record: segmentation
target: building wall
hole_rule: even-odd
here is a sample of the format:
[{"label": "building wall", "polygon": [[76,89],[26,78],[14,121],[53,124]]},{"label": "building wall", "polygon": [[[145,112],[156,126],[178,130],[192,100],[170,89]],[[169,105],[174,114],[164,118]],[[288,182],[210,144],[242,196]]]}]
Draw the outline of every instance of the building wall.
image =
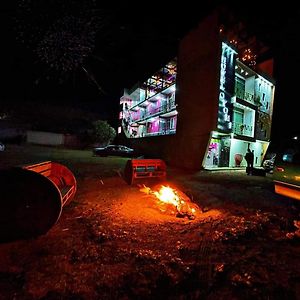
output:
[{"label": "building wall", "polygon": [[75,149],[81,148],[83,146],[82,145],[80,141],[76,135],[69,134],[53,133],[49,132],[35,131],[27,130],[26,135],[26,142],[32,144],[40,145],[55,146],[63,146]]},{"label": "building wall", "polygon": [[203,157],[205,153],[211,130],[216,129],[218,112],[218,90],[220,67],[220,46],[218,22],[216,14],[206,18],[206,19],[183,39],[179,47],[178,59],[177,80],[178,91],[176,97],[176,101],[178,105],[178,120],[176,132],[176,144],[168,149],[168,154],[176,164],[187,168],[198,169],[201,167]]},{"label": "building wall", "polygon": [[[176,134],[129,139],[125,142],[150,157],[164,159],[168,165],[175,166],[182,168],[199,170],[204,162],[211,159],[208,164],[213,167],[236,167],[235,154],[243,155],[249,146],[255,151],[255,165],[260,166],[267,149],[270,135],[274,94],[274,86],[239,62],[239,68],[251,72],[248,78],[239,76],[245,79],[245,85],[242,90],[242,94],[237,96],[236,109],[240,108],[243,118],[240,122],[244,128],[237,132],[233,129],[235,139],[232,140],[231,127],[226,128],[218,125],[219,101],[220,81],[221,55],[226,50],[222,52],[217,13],[209,16],[183,38],[179,46],[177,59],[176,96],[177,112],[178,110]],[[260,70],[272,72],[272,61],[265,64],[259,64]],[[147,132],[158,132],[158,124],[153,122]],[[208,150],[215,154],[216,161],[212,161],[215,156],[207,155]],[[233,91],[226,90],[227,94],[233,96]],[[260,99],[259,106],[256,102],[258,95]],[[215,142],[209,144],[211,136]],[[243,161],[239,166],[245,166],[245,162]],[[234,82],[234,76],[230,79]]]},{"label": "building wall", "polygon": [[200,169],[210,136],[210,132],[215,129],[217,125],[218,103],[218,90],[220,67],[220,53],[221,55],[218,22],[217,15],[213,14],[207,18],[193,30],[181,41],[177,58],[177,82],[176,99],[178,115],[176,134],[169,136],[161,136],[130,140],[132,146],[138,149],[145,154],[163,158],[170,165],[191,169]]},{"label": "building wall", "polygon": [[64,135],[59,133],[55,133],[36,131],[29,131],[28,129],[27,134],[27,143],[29,143],[43,145],[57,146],[65,144],[64,143]]}]

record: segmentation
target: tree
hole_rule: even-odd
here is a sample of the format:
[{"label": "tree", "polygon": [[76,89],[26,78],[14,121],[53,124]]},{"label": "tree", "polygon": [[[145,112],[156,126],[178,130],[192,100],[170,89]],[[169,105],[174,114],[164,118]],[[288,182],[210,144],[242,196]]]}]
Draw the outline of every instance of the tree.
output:
[{"label": "tree", "polygon": [[92,142],[98,144],[102,145],[106,145],[113,141],[116,136],[116,133],[115,129],[108,124],[107,121],[98,120],[94,122],[93,123],[93,127],[89,135],[91,139]]},{"label": "tree", "polygon": [[[16,21],[16,28],[18,40],[31,50],[37,61],[44,69],[41,73],[47,78],[57,78],[61,84],[71,77],[74,77],[76,73],[81,72],[86,75],[91,82],[96,85],[99,91],[103,92],[91,70],[86,66],[88,58],[92,56],[96,43],[96,37],[99,32],[106,32],[109,25],[109,14],[105,9],[101,10],[97,9],[96,0],[52,0],[48,1],[32,0],[19,0],[18,5]],[[35,81],[39,82],[40,78]]]}]

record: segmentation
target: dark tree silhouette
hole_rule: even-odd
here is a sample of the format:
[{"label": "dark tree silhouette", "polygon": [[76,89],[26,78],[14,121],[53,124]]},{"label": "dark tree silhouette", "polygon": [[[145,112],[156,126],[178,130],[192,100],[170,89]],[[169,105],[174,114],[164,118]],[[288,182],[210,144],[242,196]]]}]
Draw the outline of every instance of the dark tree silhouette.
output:
[{"label": "dark tree silhouette", "polygon": [[109,22],[109,15],[108,11],[97,9],[95,0],[87,0],[83,1],[77,0],[51,0],[47,1],[31,0],[20,0],[18,3],[16,21],[17,39],[32,51],[36,58],[37,62],[44,64],[48,71],[47,77],[50,73],[61,81],[72,75],[76,72],[81,70],[97,87],[101,92],[101,88],[94,76],[86,66],[87,60],[93,52],[96,44],[96,37],[98,32],[107,30]]}]

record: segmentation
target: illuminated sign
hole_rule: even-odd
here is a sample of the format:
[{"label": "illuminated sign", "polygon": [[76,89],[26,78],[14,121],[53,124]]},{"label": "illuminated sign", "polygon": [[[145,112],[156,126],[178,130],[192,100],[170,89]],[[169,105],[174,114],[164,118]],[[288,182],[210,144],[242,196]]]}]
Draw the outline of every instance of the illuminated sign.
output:
[{"label": "illuminated sign", "polygon": [[231,102],[231,98],[234,92],[234,78],[235,60],[236,52],[226,44],[223,41],[222,46],[222,50],[220,70],[220,76],[219,97],[219,101],[218,124],[218,129],[219,129],[225,132],[230,132],[232,127],[233,104]]}]

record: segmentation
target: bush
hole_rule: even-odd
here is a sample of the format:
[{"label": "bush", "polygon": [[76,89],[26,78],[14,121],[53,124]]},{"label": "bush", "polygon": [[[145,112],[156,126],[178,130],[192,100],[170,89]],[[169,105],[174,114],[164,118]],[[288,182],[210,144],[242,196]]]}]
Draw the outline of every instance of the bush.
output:
[{"label": "bush", "polygon": [[90,133],[91,140],[92,142],[97,144],[106,145],[113,141],[116,136],[116,132],[115,129],[108,124],[107,121],[98,120],[94,122],[93,123],[93,127]]}]

